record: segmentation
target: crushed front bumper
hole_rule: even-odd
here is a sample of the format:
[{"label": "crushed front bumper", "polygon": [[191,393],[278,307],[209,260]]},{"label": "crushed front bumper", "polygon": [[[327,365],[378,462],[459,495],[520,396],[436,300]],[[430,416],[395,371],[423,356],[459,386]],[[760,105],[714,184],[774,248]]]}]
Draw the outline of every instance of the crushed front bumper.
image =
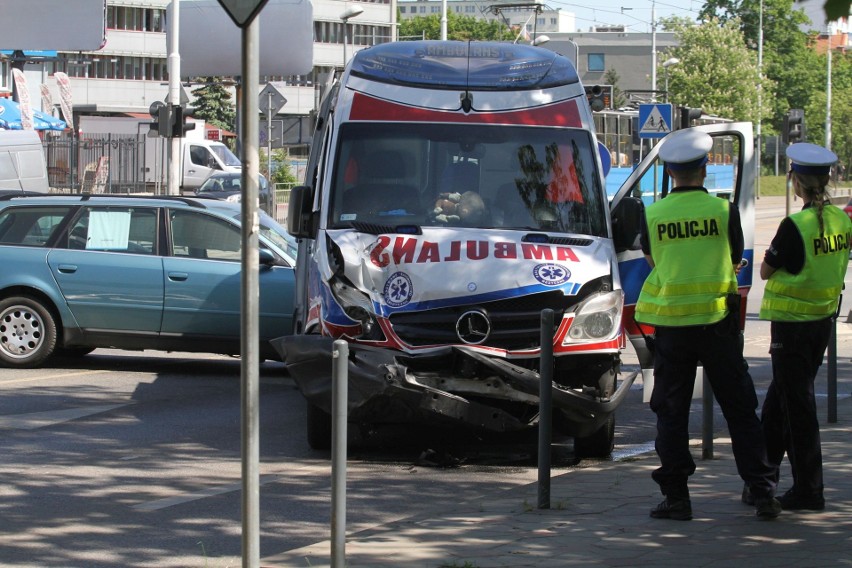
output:
[{"label": "crushed front bumper", "polygon": [[[537,425],[540,381],[538,372],[515,365],[511,361],[489,357],[462,347],[451,347],[442,353],[419,357],[413,357],[378,348],[349,343],[348,380],[348,409],[350,421],[369,423],[416,422],[461,422],[478,429],[496,432],[518,431]],[[301,392],[310,403],[328,412],[331,407],[333,338],[314,335],[295,335],[278,338],[272,341]],[[623,400],[638,373],[633,373],[624,379],[611,397],[604,398],[552,384],[553,409],[566,411],[583,431],[593,431],[602,425],[617,408]],[[481,370],[474,376],[447,376],[436,361],[462,357],[462,363]],[[512,412],[514,408],[533,409],[526,412]],[[415,361],[419,371],[415,372],[410,368]]]}]

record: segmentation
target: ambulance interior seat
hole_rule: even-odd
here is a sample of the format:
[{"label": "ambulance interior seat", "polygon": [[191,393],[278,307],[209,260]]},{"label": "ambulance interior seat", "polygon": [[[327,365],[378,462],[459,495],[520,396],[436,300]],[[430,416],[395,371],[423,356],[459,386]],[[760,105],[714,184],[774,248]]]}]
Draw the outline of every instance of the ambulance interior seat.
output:
[{"label": "ambulance interior seat", "polygon": [[399,151],[383,151],[370,153],[360,166],[358,183],[344,193],[342,201],[342,213],[358,213],[360,217],[378,215],[391,211],[403,211],[407,214],[421,214],[423,209],[417,186],[406,183],[406,154]]}]

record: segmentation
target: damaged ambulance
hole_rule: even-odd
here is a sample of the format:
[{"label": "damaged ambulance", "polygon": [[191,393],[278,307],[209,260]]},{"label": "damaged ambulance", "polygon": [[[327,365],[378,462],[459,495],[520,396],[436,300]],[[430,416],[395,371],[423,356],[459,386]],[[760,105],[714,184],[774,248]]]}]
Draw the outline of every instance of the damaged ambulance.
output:
[{"label": "damaged ambulance", "polygon": [[636,243],[642,200],[627,196],[612,214],[603,179],[611,158],[597,141],[585,91],[569,58],[534,46],[492,42],[416,41],[381,44],[357,52],[321,104],[304,186],[291,190],[287,230],[300,239],[294,333],[273,342],[308,404],[307,438],[314,449],[331,447],[332,345],[337,338],[348,341],[348,421],[359,424],[449,423],[489,432],[511,432],[537,427],[539,414],[539,370],[543,309],[553,310],[553,428],[574,438],[578,457],[607,456],[614,446],[615,413],[637,374],[621,375],[620,353],[626,342],[623,324],[625,296],[618,268],[617,251],[633,251],[633,260],[644,261]]}]

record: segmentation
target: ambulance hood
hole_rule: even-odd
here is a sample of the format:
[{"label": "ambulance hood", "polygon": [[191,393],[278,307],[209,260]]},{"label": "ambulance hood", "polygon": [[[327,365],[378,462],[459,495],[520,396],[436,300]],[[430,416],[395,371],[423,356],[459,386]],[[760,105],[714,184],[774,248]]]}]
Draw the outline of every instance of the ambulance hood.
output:
[{"label": "ambulance hood", "polygon": [[585,282],[611,275],[612,269],[607,240],[595,237],[569,237],[526,232],[454,228],[424,228],[421,234],[370,234],[348,230],[329,231],[328,236],[337,246],[343,261],[345,275],[351,283],[369,296],[377,314],[385,316],[396,312],[419,311],[436,308],[517,297],[558,289],[567,295],[576,295]]}]

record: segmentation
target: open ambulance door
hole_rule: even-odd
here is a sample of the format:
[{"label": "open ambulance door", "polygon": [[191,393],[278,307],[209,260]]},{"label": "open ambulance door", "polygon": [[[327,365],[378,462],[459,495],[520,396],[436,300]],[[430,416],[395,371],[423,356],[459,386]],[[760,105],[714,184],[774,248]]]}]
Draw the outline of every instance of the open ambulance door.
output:
[{"label": "open ambulance door", "polygon": [[[655,145],[627,178],[610,203],[613,235],[616,248],[621,283],[625,296],[625,305],[623,313],[623,327],[637,354],[643,369],[653,368],[653,355],[647,348],[642,334],[653,334],[653,326],[640,326],[634,320],[635,306],[643,283],[650,272],[650,267],[643,255],[639,241],[639,232],[645,206],[665,197],[671,189],[671,181],[658,157],[659,149],[664,140]],[[755,182],[754,141],[751,122],[700,125],[692,128],[710,134],[714,140],[707,167],[705,186],[711,194],[728,201],[739,209],[744,235],[743,267],[738,274],[739,292],[742,297],[739,327],[744,328],[748,292],[752,283],[754,260],[754,216]]]}]

